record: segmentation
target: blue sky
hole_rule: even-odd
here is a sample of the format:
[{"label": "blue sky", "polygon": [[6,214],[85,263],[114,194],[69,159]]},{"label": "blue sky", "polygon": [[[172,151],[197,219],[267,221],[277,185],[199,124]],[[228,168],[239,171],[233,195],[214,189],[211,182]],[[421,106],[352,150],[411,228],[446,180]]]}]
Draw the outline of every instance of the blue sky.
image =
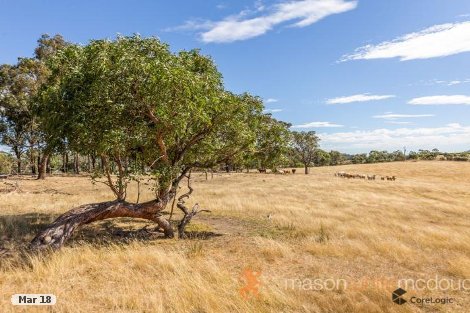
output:
[{"label": "blue sky", "polygon": [[113,38],[117,33],[126,34],[139,33],[144,36],[156,36],[170,44],[173,50],[199,48],[214,59],[223,75],[227,89],[237,92],[247,91],[263,98],[267,108],[276,118],[292,123],[297,130],[316,130],[320,135],[322,148],[354,153],[379,149],[396,150],[406,146],[408,150],[437,148],[444,151],[470,150],[470,0],[431,0],[421,1],[399,0],[372,0],[226,1],[222,0],[152,1],[40,1],[0,1],[0,63],[14,63],[19,56],[31,56],[38,38],[43,33],[53,34],[60,33],[69,41],[83,43],[95,38]]}]

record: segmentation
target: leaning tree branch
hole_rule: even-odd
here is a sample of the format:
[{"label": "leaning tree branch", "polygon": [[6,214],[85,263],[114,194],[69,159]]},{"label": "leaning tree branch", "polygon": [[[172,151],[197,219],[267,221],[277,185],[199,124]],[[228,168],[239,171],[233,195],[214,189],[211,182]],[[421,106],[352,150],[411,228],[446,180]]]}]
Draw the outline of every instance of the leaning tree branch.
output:
[{"label": "leaning tree branch", "polygon": [[166,202],[155,200],[140,204],[135,204],[116,200],[116,201],[88,204],[75,208],[58,217],[55,221],[39,233],[31,242],[30,247],[35,250],[41,250],[49,247],[55,249],[60,248],[76,229],[82,226],[93,222],[111,218],[122,217],[128,217],[146,219],[155,222],[163,231],[166,237],[173,237],[173,230],[169,222],[163,218],[160,212],[165,208]]},{"label": "leaning tree branch", "polygon": [[187,182],[188,192],[178,197],[178,201],[177,206],[182,211],[184,215],[180,222],[178,226],[178,237],[181,239],[186,238],[185,228],[190,222],[193,217],[197,214],[201,212],[211,212],[210,210],[204,209],[199,209],[199,204],[196,203],[190,211],[185,204],[185,200],[189,198],[193,191],[190,182],[191,176],[190,172],[187,176]]}]

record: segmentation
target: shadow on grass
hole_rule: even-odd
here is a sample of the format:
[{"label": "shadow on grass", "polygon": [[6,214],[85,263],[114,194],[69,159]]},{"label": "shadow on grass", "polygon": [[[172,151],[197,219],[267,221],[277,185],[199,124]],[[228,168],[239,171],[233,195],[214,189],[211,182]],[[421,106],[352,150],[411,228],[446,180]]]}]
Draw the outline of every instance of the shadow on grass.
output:
[{"label": "shadow on grass", "polygon": [[[97,222],[84,226],[77,230],[65,245],[70,246],[88,244],[99,246],[107,246],[115,244],[128,244],[133,241],[148,241],[164,239],[163,233],[156,231],[155,227],[156,225],[146,220],[130,218],[117,218]],[[26,249],[32,239],[59,216],[55,214],[31,213],[15,215],[6,215],[0,216],[0,249],[9,250],[17,250]],[[210,231],[204,226],[195,221],[187,226],[187,239],[193,239],[204,240],[223,235]],[[175,231],[177,228],[177,221],[172,221]]]}]

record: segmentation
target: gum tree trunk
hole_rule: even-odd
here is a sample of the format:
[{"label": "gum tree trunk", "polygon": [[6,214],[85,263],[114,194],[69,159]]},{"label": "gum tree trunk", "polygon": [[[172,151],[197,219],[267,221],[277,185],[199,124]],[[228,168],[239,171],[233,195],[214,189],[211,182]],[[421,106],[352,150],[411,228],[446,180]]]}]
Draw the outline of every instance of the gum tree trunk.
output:
[{"label": "gum tree trunk", "polygon": [[129,203],[124,201],[116,201],[106,202],[82,205],[65,213],[59,217],[50,225],[36,236],[31,242],[30,247],[35,250],[39,250],[47,248],[58,249],[70,238],[74,230],[82,226],[93,222],[111,218],[126,217],[140,218],[154,221],[163,231],[166,237],[173,237],[174,233],[170,223],[159,214],[166,206],[168,200],[164,201],[156,200],[140,204]]},{"label": "gum tree trunk", "polygon": [[13,145],[13,150],[17,159],[17,173],[18,175],[21,174],[22,167],[22,163],[21,158],[22,154],[20,149],[21,148],[16,145],[14,147]]},{"label": "gum tree trunk", "polygon": [[36,164],[34,154],[33,144],[32,143],[29,153],[30,151],[30,160],[31,174],[35,175],[36,173]]},{"label": "gum tree trunk", "polygon": [[39,163],[38,170],[38,175],[37,179],[40,180],[44,180],[46,177],[47,166],[49,158],[49,154],[45,152],[44,152],[41,159]]}]

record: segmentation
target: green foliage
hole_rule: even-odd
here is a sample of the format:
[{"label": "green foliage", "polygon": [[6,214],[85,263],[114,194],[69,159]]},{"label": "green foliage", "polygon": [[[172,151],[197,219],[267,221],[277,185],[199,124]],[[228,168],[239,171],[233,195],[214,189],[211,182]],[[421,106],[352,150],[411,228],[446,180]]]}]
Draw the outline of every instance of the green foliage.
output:
[{"label": "green foliage", "polygon": [[408,158],[413,160],[417,160],[418,158],[418,154],[416,152],[412,151],[410,151],[408,155]]},{"label": "green foliage", "polygon": [[353,156],[351,160],[353,164],[361,164],[366,163],[367,159],[367,154],[363,153],[364,154],[357,154]]},{"label": "green foliage", "polygon": [[155,179],[155,189],[158,197],[163,197],[181,173],[192,167],[211,167],[236,156],[254,146],[256,135],[255,129],[259,126],[262,104],[259,99],[248,94],[236,95],[224,90],[221,76],[212,60],[195,50],[172,53],[167,45],[154,38],[143,38],[139,36],[119,37],[115,40],[95,40],[84,46],[70,45],[55,54],[47,63],[51,72],[48,82],[41,92],[38,110],[49,144],[65,143],[73,150],[83,154],[94,154],[101,157],[105,175],[113,167],[117,168],[118,179],[112,183],[108,175],[108,184],[119,199],[125,198],[125,188],[132,172],[125,165],[129,159],[137,160],[150,169]]},{"label": "green foliage", "polygon": [[35,51],[35,58],[20,58],[17,64],[13,65],[5,64],[0,66],[0,134],[2,143],[11,147],[18,161],[28,147],[33,160],[33,150],[43,142],[43,134],[40,129],[39,121],[34,110],[36,97],[41,86],[45,83],[50,72],[45,64],[59,49],[63,48],[66,44],[62,37],[58,35],[51,37],[44,35],[38,40],[38,46]]},{"label": "green foliage", "polygon": [[341,153],[339,151],[335,151],[334,150],[330,151],[330,165],[338,165],[342,164],[345,160],[345,156]]},{"label": "green foliage", "polygon": [[331,157],[329,153],[325,151],[320,149],[316,149],[314,153],[314,162],[315,166],[325,166],[330,165],[331,159]]},{"label": "green foliage", "polygon": [[305,132],[301,132],[294,131],[292,134],[292,138],[291,145],[293,158],[303,163],[305,167],[311,166],[314,160],[315,152],[319,145],[318,143],[320,139],[316,135],[314,131]]},{"label": "green foliage", "polygon": [[11,155],[7,153],[4,152],[0,152],[0,174],[10,174],[11,172],[14,161]]},{"label": "green foliage", "polygon": [[264,169],[268,168],[274,171],[282,164],[286,162],[290,138],[290,133],[288,129],[290,125],[284,122],[276,120],[268,114],[259,116],[259,122],[256,134],[256,140],[252,151],[248,151],[244,154],[243,159],[244,166],[248,168],[259,168]]}]

